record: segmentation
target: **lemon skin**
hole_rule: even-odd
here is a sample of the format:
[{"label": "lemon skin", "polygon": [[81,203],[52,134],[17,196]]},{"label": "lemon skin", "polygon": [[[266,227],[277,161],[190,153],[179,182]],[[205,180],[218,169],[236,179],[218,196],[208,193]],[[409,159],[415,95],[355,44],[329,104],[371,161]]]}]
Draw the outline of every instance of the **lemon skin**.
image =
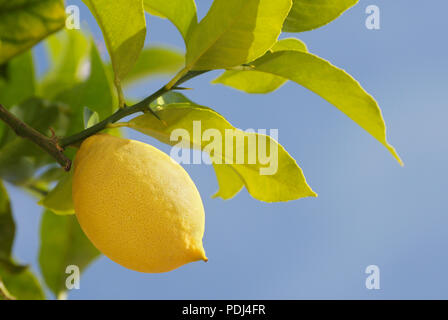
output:
[{"label": "lemon skin", "polygon": [[101,134],[89,137],[82,144],[75,158],[72,191],[74,205],[77,218],[85,234],[100,251],[112,260],[127,268],[141,272],[154,273],[167,272],[191,262],[202,260],[207,261],[202,242],[204,232],[205,218],[202,201],[194,183],[184,169],[167,155],[152,146],[137,141]]}]

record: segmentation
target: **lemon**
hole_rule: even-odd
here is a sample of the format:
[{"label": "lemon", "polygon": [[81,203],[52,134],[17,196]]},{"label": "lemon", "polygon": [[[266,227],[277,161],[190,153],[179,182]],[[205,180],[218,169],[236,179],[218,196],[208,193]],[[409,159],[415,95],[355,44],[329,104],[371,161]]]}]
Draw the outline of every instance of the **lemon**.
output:
[{"label": "lemon", "polygon": [[92,243],[106,256],[125,267],[140,272],[157,273],[170,271],[188,263],[200,260],[207,261],[202,242],[205,220],[203,204],[195,185],[184,169],[167,155],[152,146],[136,141],[101,134],[89,137],[83,142],[74,162],[73,199],[76,215],[83,230]]}]

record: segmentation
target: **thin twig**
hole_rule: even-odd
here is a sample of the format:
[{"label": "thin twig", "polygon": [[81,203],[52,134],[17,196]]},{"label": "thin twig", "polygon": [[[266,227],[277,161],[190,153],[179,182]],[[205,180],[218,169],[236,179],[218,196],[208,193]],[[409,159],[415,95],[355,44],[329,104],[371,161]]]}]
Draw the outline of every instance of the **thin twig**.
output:
[{"label": "thin twig", "polygon": [[4,121],[18,136],[28,139],[39,146],[42,149],[55,158],[58,163],[67,171],[69,171],[71,166],[71,160],[64,155],[63,150],[58,144],[57,139],[53,138],[49,138],[45,136],[19,119],[0,104],[0,119]]},{"label": "thin twig", "polygon": [[16,117],[0,104],[0,120],[2,120],[12,128],[18,136],[29,139],[56,159],[57,162],[68,172],[71,166],[71,160],[65,156],[63,152],[66,147],[78,144],[90,136],[95,134],[105,129],[111,124],[116,122],[129,115],[139,112],[151,111],[157,117],[150,107],[151,103],[164,94],[172,90],[185,82],[209,71],[190,71],[181,77],[175,82],[173,87],[165,86],[138,103],[129,107],[124,106],[120,108],[112,115],[100,122],[74,135],[58,140],[55,136],[48,138]]},{"label": "thin twig", "polygon": [[109,125],[118,121],[125,117],[138,112],[151,111],[158,119],[158,117],[150,108],[150,104],[164,94],[172,90],[176,87],[191,79],[209,71],[190,71],[176,82],[174,88],[163,87],[143,100],[132,106],[118,109],[115,113],[102,121],[74,135],[61,139],[59,145],[63,148],[76,144],[97,133],[109,127]]}]

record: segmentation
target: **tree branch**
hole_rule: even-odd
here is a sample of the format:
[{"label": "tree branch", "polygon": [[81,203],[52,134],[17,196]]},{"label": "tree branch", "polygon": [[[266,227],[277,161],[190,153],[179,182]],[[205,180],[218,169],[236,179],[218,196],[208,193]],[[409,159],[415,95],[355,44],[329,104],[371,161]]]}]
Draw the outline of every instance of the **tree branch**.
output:
[{"label": "tree branch", "polygon": [[154,93],[138,103],[129,107],[120,108],[113,114],[107,118],[91,127],[84,130],[76,134],[59,140],[54,137],[48,138],[16,117],[0,104],[0,120],[2,120],[12,128],[18,136],[28,139],[37,145],[49,154],[54,157],[59,164],[68,172],[71,166],[71,160],[65,156],[63,152],[66,147],[81,142],[85,139],[107,128],[109,124],[115,123],[125,117],[135,113],[149,111],[158,117],[150,107],[151,103],[164,94],[172,90],[176,90],[180,84],[209,71],[190,71],[178,79],[172,87],[168,86],[163,87]]},{"label": "tree branch", "polygon": [[71,160],[63,154],[63,149],[59,146],[56,138],[49,138],[45,136],[16,117],[0,104],[0,119],[4,121],[18,136],[28,139],[39,146],[42,149],[55,158],[58,163],[67,171],[69,171],[71,166]]},{"label": "tree branch", "polygon": [[151,111],[158,119],[158,116],[149,108],[150,104],[164,94],[172,90],[176,90],[176,87],[191,79],[209,71],[190,71],[178,80],[172,88],[165,86],[160,89],[143,100],[132,106],[123,108],[119,108],[116,112],[107,118],[91,127],[69,137],[64,138],[60,140],[60,146],[64,148],[82,141],[90,136],[95,134],[107,128],[109,124],[115,123],[125,117],[138,112]]}]

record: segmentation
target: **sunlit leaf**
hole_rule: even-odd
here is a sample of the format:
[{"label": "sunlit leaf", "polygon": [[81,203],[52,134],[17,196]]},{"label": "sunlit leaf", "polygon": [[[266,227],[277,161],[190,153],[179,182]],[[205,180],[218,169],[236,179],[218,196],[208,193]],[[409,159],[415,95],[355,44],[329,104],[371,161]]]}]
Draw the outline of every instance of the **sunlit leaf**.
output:
[{"label": "sunlit leaf", "polygon": [[293,81],[301,85],[317,94],[335,106],[368,132],[386,147],[401,165],[403,163],[394,148],[387,142],[386,135],[386,126],[380,109],[377,103],[371,95],[366,92],[356,80],[343,70],[338,68],[326,61],[310,53],[294,51],[283,51],[268,54],[254,62],[252,64],[256,70],[280,76]]},{"label": "sunlit leaf", "polygon": [[43,0],[39,1],[31,0],[0,0],[0,65],[17,55],[27,50],[52,33],[62,28],[65,23],[65,9],[63,0]]},{"label": "sunlit leaf", "polygon": [[289,14],[285,21],[283,28],[283,32],[300,32],[312,30],[318,28],[327,24],[339,17],[344,12],[356,4],[359,0],[293,0],[293,5]]},{"label": "sunlit leaf", "polygon": [[67,215],[74,214],[74,208],[72,198],[72,180],[73,170],[69,171],[71,172],[65,174],[61,179],[57,185],[38,203],[43,206],[57,214],[62,215]]},{"label": "sunlit leaf", "polygon": [[107,70],[103,63],[95,45],[92,42],[90,56],[90,73],[87,79],[83,82],[59,94],[54,100],[62,102],[69,106],[72,113],[68,131],[69,135],[84,129],[84,108],[87,107],[94,112],[98,113],[100,119],[103,119],[111,114],[115,108],[114,98],[110,82],[110,80],[107,75]]},{"label": "sunlit leaf", "polygon": [[283,22],[291,7],[291,0],[215,0],[207,15],[193,30],[187,42],[186,70],[202,70],[226,68],[235,66],[252,61],[261,56],[274,45],[281,31]]},{"label": "sunlit leaf", "polygon": [[170,74],[179,70],[184,65],[184,56],[176,50],[162,47],[150,47],[144,49],[132,70],[123,81],[126,84],[132,83],[144,77],[165,74]]},{"label": "sunlit leaf", "polygon": [[[288,81],[283,77],[252,70],[249,66],[248,70],[230,70],[226,71],[219,77],[212,82],[215,84],[222,84],[249,93],[260,94],[264,94],[275,91]],[[307,47],[301,40],[290,38],[292,39],[284,39],[279,41],[270,51],[275,52],[291,50],[307,52]]]},{"label": "sunlit leaf", "polygon": [[244,182],[238,174],[230,165],[222,164],[213,164],[219,186],[219,190],[212,196],[215,198],[219,197],[225,200],[231,199],[238,193],[239,193],[244,186]]},{"label": "sunlit leaf", "polygon": [[44,76],[39,85],[39,95],[49,99],[53,98],[61,92],[70,88],[82,80],[82,68],[85,66],[89,51],[89,42],[81,32],[76,30],[64,30],[48,38],[45,42],[48,52],[50,64],[49,71]]},{"label": "sunlit leaf", "polygon": [[143,0],[83,0],[95,17],[102,31],[111,59],[115,75],[115,83],[117,87],[120,98],[120,104],[124,104],[121,88],[121,81],[131,70],[137,60],[144,45],[146,34],[146,24],[143,4]]},{"label": "sunlit leaf", "polygon": [[67,267],[71,265],[77,266],[82,271],[93,261],[100,255],[97,250],[86,237],[81,229],[75,216],[62,216],[46,211],[43,215],[41,225],[41,243],[39,255],[39,262],[41,271],[46,284],[56,296],[60,296],[67,290],[66,285],[66,279],[68,275],[66,272]]},{"label": "sunlit leaf", "polygon": [[169,19],[176,27],[182,35],[184,39],[187,39],[189,33],[192,28],[197,24],[197,20],[196,5],[194,0],[144,0],[144,4],[145,10],[154,15],[165,18]]},{"label": "sunlit leaf", "polygon": [[[179,145],[179,140],[171,141],[171,133],[177,129],[182,129],[188,133],[188,137],[184,137],[183,147],[193,147],[198,148],[209,153],[214,163],[218,165],[225,164],[232,168],[243,181],[250,194],[256,199],[268,202],[287,201],[316,195],[307,184],[301,169],[293,158],[273,139],[259,134],[244,132],[233,127],[220,115],[211,109],[190,103],[177,103],[159,106],[154,109],[163,122],[148,113],[133,119],[127,123],[129,127],[142,132],[170,145]],[[235,143],[230,153],[225,147],[225,136],[229,129],[231,133],[235,134],[236,141],[245,141],[241,144]],[[206,138],[198,140],[204,133],[212,133],[208,128],[218,133],[220,137],[209,137],[221,147],[212,148]],[[263,165],[257,154],[261,145],[266,145],[271,162],[266,161]],[[224,190],[224,197],[229,197],[236,193],[232,183],[231,191]],[[247,161],[240,161],[240,155]],[[227,182],[221,179],[220,184]]]}]

